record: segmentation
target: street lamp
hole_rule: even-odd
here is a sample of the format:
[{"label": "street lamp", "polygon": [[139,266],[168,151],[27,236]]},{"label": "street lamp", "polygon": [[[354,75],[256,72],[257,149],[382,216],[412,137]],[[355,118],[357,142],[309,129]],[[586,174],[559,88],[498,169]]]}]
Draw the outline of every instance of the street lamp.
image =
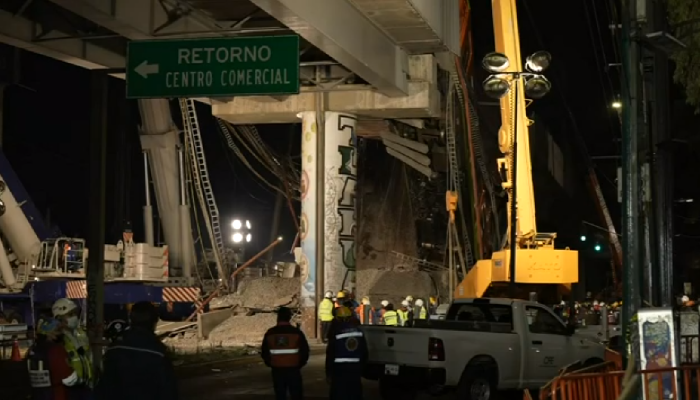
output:
[{"label": "street lamp", "polygon": [[517,244],[517,199],[516,195],[517,185],[517,135],[519,104],[519,86],[521,82],[526,96],[532,99],[539,99],[545,96],[551,89],[551,83],[542,74],[551,64],[551,54],[545,51],[537,51],[525,59],[524,70],[508,71],[511,62],[505,54],[494,52],[487,54],[482,61],[482,67],[490,74],[483,83],[483,88],[487,96],[496,99],[502,99],[512,91],[514,98],[513,120],[515,121],[513,128],[514,129],[511,160],[512,158],[511,174],[512,178],[510,200],[511,215],[510,226],[510,263],[509,267],[511,296],[515,296],[515,271]]}]

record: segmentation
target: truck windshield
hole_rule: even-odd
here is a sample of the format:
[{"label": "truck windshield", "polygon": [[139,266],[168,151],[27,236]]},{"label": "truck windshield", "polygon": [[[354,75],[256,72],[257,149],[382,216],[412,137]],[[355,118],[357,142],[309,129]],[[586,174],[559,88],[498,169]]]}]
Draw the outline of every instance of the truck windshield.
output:
[{"label": "truck windshield", "polygon": [[507,305],[498,305],[486,303],[470,303],[466,304],[456,304],[449,308],[446,318],[447,321],[472,322],[478,322],[499,323],[512,325],[513,319],[511,306]]}]

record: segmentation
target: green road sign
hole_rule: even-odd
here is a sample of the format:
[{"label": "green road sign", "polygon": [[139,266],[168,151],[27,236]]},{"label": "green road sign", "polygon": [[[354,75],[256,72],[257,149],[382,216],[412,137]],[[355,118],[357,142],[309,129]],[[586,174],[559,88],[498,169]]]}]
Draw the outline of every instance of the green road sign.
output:
[{"label": "green road sign", "polygon": [[126,76],[128,98],[210,97],[218,97],[248,95],[278,95],[299,93],[299,36],[241,37],[165,40],[131,41],[128,45],[127,67]]}]

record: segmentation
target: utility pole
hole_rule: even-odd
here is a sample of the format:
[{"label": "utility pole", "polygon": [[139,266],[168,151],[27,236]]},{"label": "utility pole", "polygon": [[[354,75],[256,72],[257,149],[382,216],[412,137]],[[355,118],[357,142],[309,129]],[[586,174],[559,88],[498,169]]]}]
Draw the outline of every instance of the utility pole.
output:
[{"label": "utility pole", "polygon": [[[639,123],[639,94],[640,82],[639,59],[639,43],[635,40],[638,32],[637,0],[623,0],[621,13],[622,17],[622,41],[621,45],[622,61],[622,151],[622,178],[623,182],[622,203],[623,274],[622,284],[623,288],[623,336],[627,342],[631,318],[635,315],[641,304],[640,280],[641,276],[641,261],[639,251],[639,205],[640,185],[638,149]],[[627,345],[632,343],[626,343],[622,353],[627,354]]]}]

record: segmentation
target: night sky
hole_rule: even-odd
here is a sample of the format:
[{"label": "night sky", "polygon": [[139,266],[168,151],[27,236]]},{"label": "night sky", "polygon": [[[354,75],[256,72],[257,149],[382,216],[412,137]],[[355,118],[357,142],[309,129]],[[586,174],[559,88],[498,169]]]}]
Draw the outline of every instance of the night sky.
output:
[{"label": "night sky", "polygon": [[[89,74],[86,70],[30,53],[21,52],[21,86],[9,86],[6,97],[4,150],[40,210],[50,210],[52,219],[66,235],[86,236],[88,218],[88,146],[90,105]],[[617,113],[608,106],[619,93],[619,76],[615,67],[608,69],[607,64],[620,62],[608,26],[614,14],[609,3],[586,0],[570,0],[565,2],[530,1],[519,5],[522,55],[545,49],[553,54],[553,66],[546,74],[553,84],[553,92],[532,106],[551,129],[565,130],[564,134],[573,137],[574,133],[582,135],[591,155],[619,155],[618,143],[620,128]],[[124,101],[124,83],[114,78],[111,83],[110,114],[110,141],[108,165],[108,243],[120,240],[124,220],[132,221],[137,240],[143,239],[141,209],[144,197],[142,158],[137,134],[138,114],[134,101]],[[275,198],[273,193],[255,179],[227,148],[206,106],[201,106],[199,117],[202,123],[206,154],[223,223],[237,216],[250,219],[254,226],[255,248],[267,245]],[[475,61],[493,49],[490,2],[474,1],[472,15]],[[615,171],[618,161],[599,162],[597,171],[615,220],[619,221],[619,208],[615,200]],[[264,140],[280,153],[286,152],[294,127],[280,125],[258,127]],[[296,231],[286,205],[282,214],[283,234],[290,245]],[[602,225],[594,211],[593,203],[587,198],[583,218]],[[476,65],[476,86],[486,76]],[[300,152],[298,138],[293,145],[293,156]],[[583,167],[583,160],[577,155],[571,162]],[[582,168],[575,184],[584,185]],[[571,203],[559,207],[573,207]],[[571,230],[579,227],[562,227]]]}]

